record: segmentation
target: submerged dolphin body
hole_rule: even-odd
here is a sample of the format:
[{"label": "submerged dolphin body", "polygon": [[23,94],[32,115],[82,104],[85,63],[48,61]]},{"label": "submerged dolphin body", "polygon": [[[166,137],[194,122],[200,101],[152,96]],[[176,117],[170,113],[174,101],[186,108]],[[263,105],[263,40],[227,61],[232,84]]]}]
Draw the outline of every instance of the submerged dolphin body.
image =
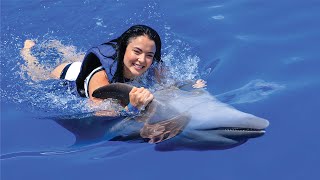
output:
[{"label": "submerged dolphin body", "polygon": [[[146,110],[141,113],[142,115],[130,120],[123,120],[115,124],[105,132],[106,137],[110,133],[109,139],[119,141],[134,141],[156,143],[155,149],[161,151],[188,150],[203,150],[226,149],[242,144],[251,138],[255,138],[261,136],[265,133],[264,129],[268,127],[269,123],[268,121],[250,114],[239,111],[232,107],[219,101],[203,89],[195,89],[191,91],[184,91],[177,88],[173,88],[154,92],[155,99],[146,107]],[[119,100],[124,105],[128,104],[128,94],[133,87],[126,84],[116,83],[97,89],[92,96],[103,98],[114,98]]]},{"label": "submerged dolphin body", "polygon": [[[94,152],[103,151],[103,154],[93,158],[97,159],[120,156],[128,152],[132,152],[135,148],[142,146],[144,142],[154,143],[157,151],[193,150],[198,151],[205,150],[226,149],[234,147],[244,143],[249,139],[261,136],[265,133],[264,129],[268,127],[269,123],[267,120],[239,111],[228,105],[219,101],[205,90],[198,89],[194,89],[187,91],[175,88],[168,89],[154,92],[155,99],[137,116],[130,116],[126,117],[122,116],[110,117],[87,114],[80,116],[76,115],[54,118],[56,122],[71,132],[76,136],[76,144],[65,150],[54,151],[24,152],[17,152],[6,154],[0,156],[0,160],[19,157],[61,155],[74,154],[94,150]],[[129,100],[128,94],[131,90],[132,86],[126,84],[116,83],[98,89],[92,94],[96,97],[103,98],[111,98],[118,99],[122,105],[128,104]],[[129,146],[121,142],[136,143]]]},{"label": "submerged dolphin body", "polygon": [[[104,140],[115,141],[156,143],[155,150],[164,151],[171,151],[183,149],[196,150],[202,150],[225,149],[239,145],[245,142],[250,138],[259,137],[265,133],[264,129],[268,126],[269,122],[263,119],[237,110],[226,104],[220,102],[206,91],[201,89],[194,89],[190,91],[185,91],[175,88],[158,91],[154,93],[155,98],[138,117],[109,117],[89,116],[81,118],[75,118],[55,119],[58,123],[73,133],[77,139],[77,144],[88,142]],[[98,89],[93,94],[93,96],[106,99],[111,98],[118,99],[122,105],[128,104],[129,100],[128,95],[132,88],[132,86],[126,84],[116,83]]]}]

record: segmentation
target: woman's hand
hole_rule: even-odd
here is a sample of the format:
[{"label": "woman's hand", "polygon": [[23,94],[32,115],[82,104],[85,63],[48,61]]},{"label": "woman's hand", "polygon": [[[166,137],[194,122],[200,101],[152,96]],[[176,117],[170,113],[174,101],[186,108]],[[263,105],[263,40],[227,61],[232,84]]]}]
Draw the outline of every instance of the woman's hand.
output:
[{"label": "woman's hand", "polygon": [[130,104],[135,107],[141,110],[142,110],[152,101],[154,97],[149,90],[142,87],[140,88],[134,87],[130,92],[129,94]]},{"label": "woman's hand", "polygon": [[207,82],[201,79],[198,79],[195,84],[192,85],[193,88],[203,88],[207,86],[206,83]]}]

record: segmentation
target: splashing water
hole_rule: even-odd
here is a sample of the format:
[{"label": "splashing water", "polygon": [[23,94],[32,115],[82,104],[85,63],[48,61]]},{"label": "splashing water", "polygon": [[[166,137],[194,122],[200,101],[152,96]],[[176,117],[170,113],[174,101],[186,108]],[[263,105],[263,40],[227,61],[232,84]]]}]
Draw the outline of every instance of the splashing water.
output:
[{"label": "splashing water", "polygon": [[[6,44],[1,46],[5,47],[1,54],[4,58],[8,60],[7,64],[1,63],[6,69],[11,68],[9,72],[2,74],[5,88],[1,88],[1,99],[18,104],[22,111],[28,111],[37,117],[43,117],[45,112],[45,117],[56,116],[62,116],[74,114],[83,114],[112,109],[118,112],[122,108],[111,100],[106,100],[97,106],[92,106],[89,100],[78,96],[75,88],[70,88],[67,81],[55,80],[51,79],[50,72],[58,65],[67,62],[83,61],[84,53],[72,45],[66,45],[60,40],[50,38],[46,39],[39,38],[33,39],[37,44],[31,49],[31,53],[37,60],[28,64],[20,55],[20,50],[22,46],[23,38],[17,37],[14,43],[9,46]],[[198,75],[198,62],[201,60],[196,56],[191,56],[187,54],[189,48],[176,46],[171,46],[163,56],[163,60],[167,68],[165,77],[162,85],[170,86],[177,82],[195,79]],[[147,85],[146,76],[140,77],[140,86]],[[14,54],[5,54],[11,45],[15,46]],[[150,87],[152,91],[158,88]],[[168,41],[171,37],[166,39]]]},{"label": "splashing water", "polygon": [[72,62],[80,59],[84,56],[82,52],[77,52],[77,49],[73,46],[64,46],[59,40],[46,40],[41,42],[35,38],[35,42],[39,42],[33,47],[31,52],[33,56],[35,56],[37,61],[34,61],[30,63],[24,61],[20,56],[21,42],[24,41],[20,38],[16,38],[14,53],[9,54],[8,51],[13,44],[7,44],[3,45],[4,49],[1,53],[2,59],[7,59],[6,64],[2,62],[1,66],[7,70],[6,73],[1,73],[2,81],[1,96],[2,100],[8,101],[13,103],[20,104],[17,108],[24,111],[30,111],[37,117],[43,116],[43,112],[46,112],[46,116],[63,115],[77,113],[86,113],[91,110],[85,105],[88,101],[75,95],[75,89],[71,89],[67,86],[67,82],[64,82],[50,79],[50,71],[58,64],[64,62]]}]

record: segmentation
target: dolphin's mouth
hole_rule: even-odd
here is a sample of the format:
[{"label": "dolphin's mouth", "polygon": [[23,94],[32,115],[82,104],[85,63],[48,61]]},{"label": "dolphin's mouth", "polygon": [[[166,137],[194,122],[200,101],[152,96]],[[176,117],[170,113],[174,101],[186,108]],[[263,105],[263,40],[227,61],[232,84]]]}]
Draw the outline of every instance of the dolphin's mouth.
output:
[{"label": "dolphin's mouth", "polygon": [[265,132],[265,129],[260,129],[246,128],[242,128],[230,127],[232,128],[228,127],[222,127],[218,128],[215,128],[210,130],[218,130],[233,131],[240,131],[244,132],[242,131],[253,132],[257,132],[255,131],[261,132]]},{"label": "dolphin's mouth", "polygon": [[220,128],[202,129],[202,131],[217,131],[215,132],[225,137],[233,139],[243,139],[254,138],[259,137],[265,134],[265,129],[244,128],[243,128],[233,127],[218,127]]}]

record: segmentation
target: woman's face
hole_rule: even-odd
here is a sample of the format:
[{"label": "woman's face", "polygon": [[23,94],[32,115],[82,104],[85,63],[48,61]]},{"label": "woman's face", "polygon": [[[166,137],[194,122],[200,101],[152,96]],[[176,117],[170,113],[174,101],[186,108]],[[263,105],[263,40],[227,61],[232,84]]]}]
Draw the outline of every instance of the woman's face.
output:
[{"label": "woman's face", "polygon": [[154,41],[149,39],[147,36],[139,36],[129,40],[129,43],[126,49],[123,61],[124,63],[124,77],[130,79],[137,77],[141,75],[151,66],[156,50],[156,46]]}]

